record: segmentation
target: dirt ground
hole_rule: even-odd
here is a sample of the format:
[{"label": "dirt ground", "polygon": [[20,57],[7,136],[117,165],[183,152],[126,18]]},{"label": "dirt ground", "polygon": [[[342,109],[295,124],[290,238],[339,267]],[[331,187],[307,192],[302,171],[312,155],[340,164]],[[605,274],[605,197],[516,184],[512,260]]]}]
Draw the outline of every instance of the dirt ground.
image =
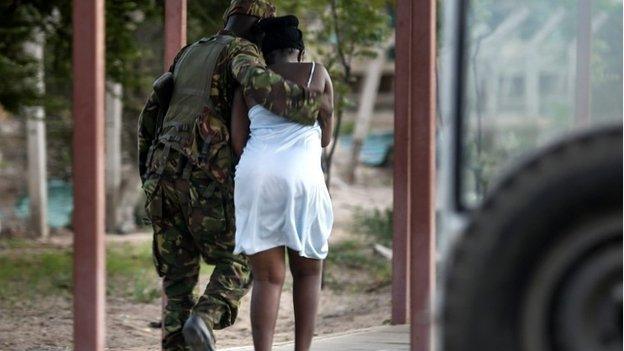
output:
[{"label": "dirt ground", "polygon": [[[58,298],[52,299],[44,297],[35,304],[20,306],[10,311],[2,311],[0,318],[0,349],[7,351],[11,350],[45,351],[70,350],[72,334],[72,311],[71,300],[67,298]],[[390,316],[389,289],[384,289],[373,293],[350,294],[339,294],[325,290],[322,295],[317,323],[316,333],[320,335],[385,324]],[[159,350],[160,330],[150,327],[150,323],[159,320],[160,306],[158,301],[148,304],[137,304],[118,299],[113,300],[109,299],[107,303],[107,350]],[[216,332],[219,347],[252,345],[249,315],[249,294],[242,300],[240,315],[236,323],[232,327]],[[288,290],[283,292],[276,330],[275,342],[292,340],[294,321],[291,300],[293,294]]]},{"label": "dirt ground", "polygon": [[[42,351],[70,350],[72,337],[72,302],[70,294],[47,296],[43,294],[35,299],[11,305],[10,309],[0,302],[0,350],[11,351],[15,350]],[[317,322],[316,332],[318,335],[387,324],[390,317],[390,284],[359,289],[337,289],[329,287],[323,290]],[[159,350],[160,330],[150,325],[160,320],[160,302],[158,298],[148,303],[138,303],[124,298],[107,298],[107,350]],[[358,185],[346,185],[338,176],[333,181],[332,194],[336,220],[330,246],[338,244],[346,240],[357,240],[357,234],[352,232],[352,214],[358,208],[385,208],[391,206],[392,190],[388,171],[379,169],[364,169],[359,172],[362,180]],[[249,315],[250,293],[242,301],[239,319],[232,327],[216,332],[219,347],[252,345]],[[294,319],[292,305],[291,283],[287,280],[281,302],[275,337],[275,343],[293,339]],[[143,243],[152,239],[149,233],[124,236],[108,236],[107,241],[113,243]],[[332,278],[347,281],[355,277],[366,282],[366,272],[355,269],[339,273]],[[59,247],[71,247],[71,236],[63,235],[52,238],[48,243]]]}]

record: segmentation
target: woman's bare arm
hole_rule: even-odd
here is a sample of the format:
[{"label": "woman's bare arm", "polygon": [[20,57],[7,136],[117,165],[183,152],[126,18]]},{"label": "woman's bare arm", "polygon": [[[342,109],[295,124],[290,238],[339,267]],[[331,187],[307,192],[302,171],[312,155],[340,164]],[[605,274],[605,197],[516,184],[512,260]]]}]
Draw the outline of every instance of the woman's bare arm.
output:
[{"label": "woman's bare arm", "polygon": [[325,85],[323,94],[328,97],[331,104],[331,108],[330,112],[321,111],[318,118],[321,128],[322,132],[321,143],[322,147],[327,147],[330,143],[332,139],[333,131],[333,117],[334,103],[333,105],[334,97],[333,84],[330,76],[326,69],[323,66],[323,70],[325,77]]},{"label": "woman's bare arm", "polygon": [[243,97],[243,90],[239,87],[235,92],[232,110],[231,123],[231,141],[233,149],[236,155],[240,157],[247,142],[249,135],[250,122],[248,116],[248,108],[244,98]]}]

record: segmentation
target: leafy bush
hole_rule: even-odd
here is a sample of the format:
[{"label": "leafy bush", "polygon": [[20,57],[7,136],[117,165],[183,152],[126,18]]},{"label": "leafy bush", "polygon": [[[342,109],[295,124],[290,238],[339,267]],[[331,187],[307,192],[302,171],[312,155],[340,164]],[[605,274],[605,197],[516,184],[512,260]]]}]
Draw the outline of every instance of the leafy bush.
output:
[{"label": "leafy bush", "polygon": [[346,240],[330,246],[330,252],[327,258],[325,269],[326,274],[325,278],[325,282],[328,287],[335,291],[369,292],[387,286],[391,283],[391,265],[387,259],[375,254],[370,242],[358,240]]},{"label": "leafy bush", "polygon": [[382,210],[377,209],[369,210],[365,210],[360,208],[355,211],[353,218],[354,231],[357,233],[363,233],[376,242],[387,247],[391,247],[393,234],[393,210],[389,208]]}]

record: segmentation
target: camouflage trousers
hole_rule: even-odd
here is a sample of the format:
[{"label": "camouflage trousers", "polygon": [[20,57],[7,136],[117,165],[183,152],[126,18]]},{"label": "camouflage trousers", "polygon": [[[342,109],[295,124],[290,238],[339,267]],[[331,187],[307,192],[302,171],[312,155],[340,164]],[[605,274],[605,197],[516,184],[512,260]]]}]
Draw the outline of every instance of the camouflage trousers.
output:
[{"label": "camouflage trousers", "polygon": [[[250,270],[245,256],[233,254],[235,235],[233,192],[226,190],[218,183],[206,177],[200,172],[192,172],[188,181],[172,175],[177,167],[174,161],[169,161],[163,175],[149,177],[143,185],[147,196],[146,210],[152,224],[154,233],[153,248],[153,258],[158,273],[163,279],[164,290],[167,300],[163,313],[163,350],[186,350],[182,328],[191,311],[201,317],[209,328],[220,329],[232,325],[236,319],[240,300],[248,292],[251,281]],[[208,265],[215,265],[210,280],[202,295],[197,300],[194,295],[194,290],[198,280],[201,257]]]}]

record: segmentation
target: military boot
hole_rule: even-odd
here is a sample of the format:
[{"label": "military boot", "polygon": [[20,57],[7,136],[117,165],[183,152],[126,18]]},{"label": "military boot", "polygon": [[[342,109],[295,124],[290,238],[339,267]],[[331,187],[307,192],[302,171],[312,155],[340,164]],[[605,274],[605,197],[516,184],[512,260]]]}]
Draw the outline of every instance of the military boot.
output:
[{"label": "military boot", "polygon": [[187,346],[193,351],[216,351],[215,340],[212,330],[208,328],[203,320],[199,316],[192,314],[185,323],[183,329],[183,333]]}]

